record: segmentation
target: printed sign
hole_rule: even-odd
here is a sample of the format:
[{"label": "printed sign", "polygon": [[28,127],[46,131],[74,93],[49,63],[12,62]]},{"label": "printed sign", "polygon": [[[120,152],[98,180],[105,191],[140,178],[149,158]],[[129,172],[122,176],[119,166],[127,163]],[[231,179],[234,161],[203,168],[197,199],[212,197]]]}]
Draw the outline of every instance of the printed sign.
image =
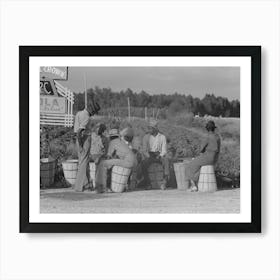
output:
[{"label": "printed sign", "polygon": [[44,67],[40,67],[40,75],[41,77],[45,77],[51,79],[63,80],[67,80],[68,72],[68,67],[62,67],[46,66],[42,66]]},{"label": "printed sign", "polygon": [[40,81],[40,95],[54,95],[54,92],[50,81]]},{"label": "printed sign", "polygon": [[45,95],[41,95],[40,98],[40,112],[42,113],[46,113],[65,114],[66,112],[66,101],[64,97],[49,96]]}]

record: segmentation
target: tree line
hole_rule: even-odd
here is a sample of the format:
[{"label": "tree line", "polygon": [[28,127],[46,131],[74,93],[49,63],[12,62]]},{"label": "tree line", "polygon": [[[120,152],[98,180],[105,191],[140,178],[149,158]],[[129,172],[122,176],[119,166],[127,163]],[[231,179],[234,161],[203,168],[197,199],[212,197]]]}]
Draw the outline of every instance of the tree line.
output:
[{"label": "tree line", "polygon": [[[229,101],[226,97],[216,96],[212,93],[206,93],[202,99],[188,95],[176,93],[172,94],[162,94],[152,95],[142,90],[140,93],[134,92],[130,89],[127,89],[123,91],[114,91],[110,88],[103,88],[95,87],[87,90],[88,100],[96,100],[100,105],[102,109],[119,108],[126,108],[128,104],[128,96],[129,98],[131,107],[142,108],[157,108],[169,114],[175,114],[184,112],[202,116],[206,115],[228,117],[240,117],[240,100],[235,100]],[[84,108],[84,93],[75,93],[74,113]]]}]

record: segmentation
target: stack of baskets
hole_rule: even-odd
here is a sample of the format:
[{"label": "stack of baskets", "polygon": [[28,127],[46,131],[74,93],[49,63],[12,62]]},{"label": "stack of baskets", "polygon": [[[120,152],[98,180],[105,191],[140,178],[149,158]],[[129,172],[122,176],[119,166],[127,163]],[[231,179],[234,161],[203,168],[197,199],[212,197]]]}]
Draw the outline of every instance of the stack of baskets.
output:
[{"label": "stack of baskets", "polygon": [[188,163],[192,160],[189,158],[186,158],[182,159],[178,162],[174,163],[174,168],[177,185],[177,188],[180,190],[188,190],[190,186],[189,178],[187,177],[187,173]]},{"label": "stack of baskets", "polygon": [[56,160],[47,158],[43,158],[41,159],[40,160],[40,174],[41,186],[44,188],[49,187],[54,184],[54,179],[56,167]]},{"label": "stack of baskets", "polygon": [[113,166],[112,170],[111,181],[111,190],[114,192],[120,193],[125,191],[127,188],[128,179],[130,175],[131,171],[131,169],[122,167],[120,166]]},{"label": "stack of baskets", "polygon": [[215,192],[217,189],[217,185],[215,173],[213,165],[207,165],[201,167],[198,185],[198,190],[201,192]]},{"label": "stack of baskets", "polygon": [[71,159],[73,160],[68,160],[62,163],[64,175],[65,178],[67,183],[71,186],[74,186],[75,184],[77,174],[78,170],[78,160],[76,159]]}]

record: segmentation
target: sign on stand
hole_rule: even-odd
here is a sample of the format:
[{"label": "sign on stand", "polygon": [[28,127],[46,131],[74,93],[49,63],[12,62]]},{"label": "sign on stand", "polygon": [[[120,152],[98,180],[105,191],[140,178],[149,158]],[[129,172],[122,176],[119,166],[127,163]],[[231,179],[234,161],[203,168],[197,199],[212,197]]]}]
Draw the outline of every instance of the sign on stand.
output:
[{"label": "sign on stand", "polygon": [[74,96],[72,91],[60,84],[57,80],[68,80],[68,67],[61,67],[45,66],[40,68],[40,124],[45,125],[64,126],[69,127],[73,126],[74,119],[73,112]]}]

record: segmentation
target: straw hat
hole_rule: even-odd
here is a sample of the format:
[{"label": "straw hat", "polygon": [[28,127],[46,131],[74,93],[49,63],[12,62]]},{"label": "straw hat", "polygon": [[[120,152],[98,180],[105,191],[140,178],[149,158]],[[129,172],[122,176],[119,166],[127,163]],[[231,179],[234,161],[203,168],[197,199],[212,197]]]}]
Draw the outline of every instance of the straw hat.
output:
[{"label": "straw hat", "polygon": [[91,100],[89,100],[87,105],[87,109],[90,113],[91,114],[98,114],[98,112],[99,112],[101,108],[99,104],[95,101]]},{"label": "straw hat", "polygon": [[119,130],[117,129],[110,129],[109,131],[109,135],[110,137],[115,136],[119,136]]},{"label": "straw hat", "polygon": [[120,132],[120,136],[124,137],[125,136],[132,137],[134,136],[134,132],[132,128],[128,127],[126,128],[125,128]]},{"label": "straw hat", "polygon": [[148,124],[149,127],[157,128],[158,127],[158,123],[157,120],[153,119],[151,119]]}]

